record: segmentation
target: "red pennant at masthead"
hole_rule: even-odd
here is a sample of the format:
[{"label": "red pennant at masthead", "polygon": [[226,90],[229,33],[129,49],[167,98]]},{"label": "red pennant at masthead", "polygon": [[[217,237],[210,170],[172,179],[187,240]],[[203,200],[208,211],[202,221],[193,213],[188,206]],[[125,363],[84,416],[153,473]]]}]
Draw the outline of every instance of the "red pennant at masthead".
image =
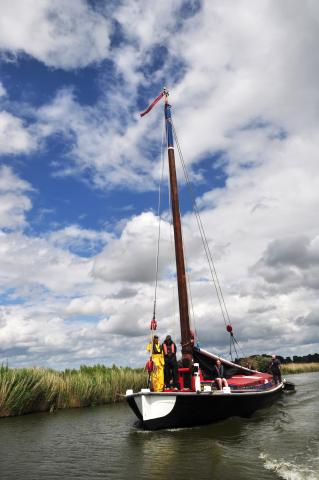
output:
[{"label": "red pennant at masthead", "polygon": [[163,96],[164,94],[164,90],[149,106],[144,112],[140,113],[141,118],[142,117],[148,113],[158,102]]}]

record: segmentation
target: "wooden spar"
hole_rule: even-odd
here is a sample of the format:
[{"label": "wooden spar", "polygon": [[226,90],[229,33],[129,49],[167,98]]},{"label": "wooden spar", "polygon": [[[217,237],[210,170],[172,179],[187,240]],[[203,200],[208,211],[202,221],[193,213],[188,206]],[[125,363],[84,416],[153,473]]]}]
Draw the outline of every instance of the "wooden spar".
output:
[{"label": "wooden spar", "polygon": [[171,197],[172,211],[174,231],[175,249],[177,277],[179,302],[181,336],[182,352],[182,358],[189,363],[193,361],[192,344],[192,340],[190,328],[188,300],[184,254],[182,234],[180,214],[177,181],[174,150],[173,134],[171,116],[171,107],[168,102],[168,93],[164,89],[165,99],[165,114],[168,155],[170,181]]}]

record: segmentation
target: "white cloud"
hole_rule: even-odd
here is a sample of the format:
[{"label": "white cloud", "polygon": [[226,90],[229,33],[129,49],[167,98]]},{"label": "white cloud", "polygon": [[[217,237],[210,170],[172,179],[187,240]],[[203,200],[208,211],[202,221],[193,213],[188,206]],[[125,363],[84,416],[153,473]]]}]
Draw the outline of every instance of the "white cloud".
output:
[{"label": "white cloud", "polygon": [[3,234],[0,238],[0,249],[2,269],[0,276],[0,281],[5,288],[15,288],[23,294],[32,295],[34,289],[40,287],[59,294],[71,292],[76,293],[79,288],[84,288],[91,283],[90,273],[92,266],[90,261],[54,247],[44,239],[28,237],[22,233],[13,233]]},{"label": "white cloud", "polygon": [[[106,248],[94,261],[93,272],[94,277],[100,278],[108,281],[137,282],[152,282],[155,278],[157,249],[158,221],[152,213],[148,212],[133,218],[127,222],[121,234],[121,238],[110,241]],[[161,275],[169,258],[169,234],[167,225],[162,221],[161,230],[161,246],[159,262],[159,275]]]},{"label": "white cloud", "polygon": [[23,227],[26,223],[26,213],[30,210],[32,205],[30,199],[25,193],[32,190],[31,186],[26,182],[17,177],[9,167],[5,166],[0,166],[0,228],[5,228],[10,230]]},{"label": "white cloud", "polygon": [[[235,143],[238,157],[246,158],[245,138],[241,141],[235,142],[242,133],[241,129],[259,120],[273,128],[282,128],[290,133],[312,128],[318,101],[318,92],[316,86],[318,76],[317,59],[313,58],[314,68],[310,68],[309,44],[316,44],[318,40],[318,31],[314,28],[307,29],[306,25],[313,24],[312,18],[318,13],[312,2],[299,9],[296,2],[291,3],[291,12],[298,8],[298,16],[284,14],[280,6],[275,2],[262,2],[256,3],[248,1],[238,2],[234,5],[216,1],[203,3],[203,8],[193,21],[187,23],[184,30],[179,35],[178,41],[172,39],[172,47],[177,55],[185,61],[188,68],[186,74],[174,92],[173,102],[176,107],[175,114],[183,145],[188,157],[192,162],[205,153],[216,150],[231,149]],[[263,153],[264,141],[268,139],[269,133],[267,129],[255,130],[253,140],[255,145],[254,156],[258,159]],[[297,36],[293,33],[298,29],[304,33]]]},{"label": "white cloud", "polygon": [[[154,61],[155,48],[162,45],[168,48],[167,59],[155,75],[164,78],[174,77],[175,57],[182,63],[185,74],[172,91],[175,124],[179,134],[185,157],[189,164],[197,164],[206,154],[211,155],[217,151],[223,151],[228,173],[235,174],[241,163],[263,163],[264,152],[274,140],[300,131],[313,133],[318,102],[317,81],[317,59],[309,61],[309,45],[317,43],[317,29],[308,27],[317,11],[311,3],[301,10],[294,26],[294,16],[284,16],[281,7],[263,2],[257,5],[246,0],[230,6],[222,2],[205,2],[197,14],[177,26],[178,20],[174,14],[181,6],[181,2],[163,2],[155,8],[146,2],[124,3],[112,12],[123,30],[126,43],[112,51],[112,59],[120,77],[121,88],[106,86],[106,94],[94,107],[84,107],[77,102],[71,91],[61,90],[52,101],[37,111],[39,132],[44,136],[59,132],[72,139],[71,164],[57,167],[60,174],[77,174],[89,170],[93,182],[99,187],[125,185],[138,190],[152,188],[158,173],[157,164],[159,153],[154,155],[155,138],[160,151],[159,118],[162,114],[158,107],[145,119],[137,121],[137,114],[132,116],[132,109],[136,108],[137,91],[150,83],[142,69]],[[295,26],[308,34],[296,36],[293,30]],[[291,11],[299,7],[294,3]],[[132,18],[136,20],[132,29]]]},{"label": "white cloud", "polygon": [[32,295],[32,290],[41,287],[57,293],[70,291],[76,291],[77,285],[88,285],[92,282],[91,275],[92,262],[86,259],[73,254],[68,251],[71,245],[81,245],[85,242],[89,242],[93,247],[98,243],[103,245],[109,238],[109,234],[82,229],[73,225],[44,237],[26,235],[22,230],[28,226],[26,214],[33,207],[29,196],[33,189],[31,185],[17,176],[9,166],[1,166],[0,171],[0,229],[0,251],[1,263],[0,284],[4,290],[12,288]]},{"label": "white cloud", "polygon": [[290,292],[296,289],[319,289],[319,237],[317,236],[311,240],[305,236],[302,235],[291,238],[282,238],[272,241],[268,246],[264,254],[255,267],[258,273],[270,284],[275,287],[281,292],[287,291]]},{"label": "white cloud", "polygon": [[0,154],[11,154],[28,153],[32,151],[35,147],[36,143],[31,134],[28,130],[28,128],[23,125],[23,121],[19,118],[6,111],[0,111]]},{"label": "white cloud", "polygon": [[21,193],[33,190],[32,186],[27,182],[18,177],[13,171],[10,167],[3,165],[0,168],[0,192],[1,194],[10,192]]},{"label": "white cloud", "polygon": [[54,231],[48,234],[48,239],[51,244],[66,249],[74,251],[77,250],[85,251],[87,255],[91,255],[99,250],[112,239],[112,235],[104,231],[99,232],[94,230],[84,229],[77,225],[70,225],[62,229]]},{"label": "white cloud", "polygon": [[[118,100],[114,95],[114,115],[103,100],[97,107],[85,107],[76,102],[71,90],[63,89],[56,96],[51,103],[40,108],[36,113],[38,121],[37,128],[40,136],[46,137],[57,132],[61,133],[71,141],[72,146],[69,153],[69,158],[73,160],[68,166],[57,164],[57,175],[77,175],[89,170],[93,184],[101,188],[117,186],[124,184],[131,188],[141,190],[152,186],[152,181],[149,174],[151,163],[141,155],[138,143],[141,133],[145,127],[142,123],[136,124],[135,120],[126,130],[121,125],[123,119],[116,111],[116,107],[123,99],[122,95]],[[108,114],[112,114],[112,118],[105,117],[105,110]]]},{"label": "white cloud", "polygon": [[52,2],[48,0],[26,0],[22,3],[17,0],[10,1],[4,0],[1,4],[0,33],[0,46],[3,50],[12,52],[16,54],[25,53],[33,57],[51,67],[68,69],[86,66],[93,62],[101,61],[108,56],[110,28],[108,20],[91,9],[84,0],[70,0],[66,2],[59,0]]},{"label": "white cloud", "polygon": [[119,9],[114,12],[114,16],[121,25],[129,39],[137,40],[139,49],[146,50],[154,45],[155,42],[159,44],[167,40],[168,35],[175,30],[176,24],[178,20],[175,15],[178,11],[183,3],[183,1],[166,0],[165,2],[151,3],[146,0],[142,0],[133,3],[128,1],[122,3]]},{"label": "white cloud", "polygon": [[[116,360],[117,365],[130,365],[143,364],[145,358],[147,338],[141,343],[141,338],[128,338],[122,335],[118,335],[107,332],[90,322],[73,320],[72,322],[64,320],[56,311],[60,309],[60,304],[46,302],[44,306],[35,308],[35,305],[11,305],[0,308],[0,361],[8,361],[12,367],[12,358],[15,366],[37,365],[48,366],[56,368],[66,368],[72,365],[99,363],[111,364]],[[128,351],[135,351],[130,362],[127,356]]]}]

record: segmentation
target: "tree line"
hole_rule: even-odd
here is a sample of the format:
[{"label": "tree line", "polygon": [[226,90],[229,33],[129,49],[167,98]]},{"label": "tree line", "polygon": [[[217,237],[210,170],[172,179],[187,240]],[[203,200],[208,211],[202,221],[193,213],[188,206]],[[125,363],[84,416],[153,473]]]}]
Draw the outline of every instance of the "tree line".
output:
[{"label": "tree line", "polygon": [[[257,354],[244,358],[239,358],[235,360],[235,362],[244,366],[250,366],[253,368],[262,368],[260,367],[266,368],[266,365],[269,364],[271,357],[269,354]],[[278,355],[277,356],[281,364],[289,364],[293,363],[297,364],[314,363],[319,363],[319,352],[314,354],[310,354],[303,356],[297,356],[297,355],[285,357]]]}]

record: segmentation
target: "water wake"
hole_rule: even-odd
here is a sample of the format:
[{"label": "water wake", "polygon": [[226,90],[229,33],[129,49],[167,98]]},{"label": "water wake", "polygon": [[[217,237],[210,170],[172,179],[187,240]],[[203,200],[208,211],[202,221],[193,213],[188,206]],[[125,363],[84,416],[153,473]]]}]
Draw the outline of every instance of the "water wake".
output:
[{"label": "water wake", "polygon": [[277,460],[268,454],[262,453],[258,456],[263,460],[265,469],[275,472],[278,476],[285,480],[319,480],[319,473],[314,472],[313,470],[307,467],[303,466],[281,459]]}]

